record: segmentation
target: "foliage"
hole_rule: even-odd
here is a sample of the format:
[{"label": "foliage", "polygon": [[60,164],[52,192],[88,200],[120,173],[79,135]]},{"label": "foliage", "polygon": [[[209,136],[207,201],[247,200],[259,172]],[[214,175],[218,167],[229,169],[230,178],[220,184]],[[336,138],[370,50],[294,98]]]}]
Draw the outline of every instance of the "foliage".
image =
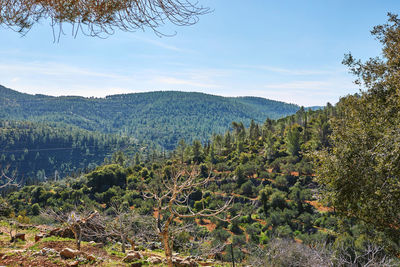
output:
[{"label": "foliage", "polygon": [[114,133],[132,137],[144,146],[148,146],[147,142],[151,141],[163,149],[170,150],[175,148],[179,140],[184,139],[188,144],[197,139],[204,143],[209,140],[213,133],[224,133],[229,127],[232,121],[241,121],[248,126],[253,118],[258,123],[263,122],[267,117],[275,119],[294,113],[300,108],[296,105],[255,97],[243,97],[233,98],[216,96],[199,93],[177,92],[169,91],[106,96],[106,98],[57,97],[23,94],[0,86],[0,119],[12,120],[26,120],[40,122],[56,122],[76,126],[83,129],[109,134]]},{"label": "foliage", "polygon": [[388,237],[398,241],[398,233],[400,226],[400,185],[399,181],[400,173],[400,132],[398,126],[400,122],[398,64],[400,59],[400,21],[396,15],[389,14],[389,23],[375,27],[372,33],[383,45],[382,58],[373,58],[364,63],[355,60],[350,54],[346,56],[344,62],[359,79],[355,82],[363,85],[367,88],[358,95],[348,96],[342,99],[337,107],[337,115],[332,120],[332,148],[318,154],[318,181],[324,186],[326,199],[330,202],[337,212],[351,218],[358,218],[372,224],[376,227],[389,233]]},{"label": "foliage", "polygon": [[6,175],[15,176],[19,183],[28,184],[32,184],[48,180],[55,180],[60,179],[68,175],[72,175],[91,169],[103,163],[104,159],[111,156],[115,151],[122,149],[131,154],[138,149],[132,140],[128,138],[91,132],[74,127],[56,124],[24,122],[0,120],[0,167],[4,167],[0,171],[4,171]]},{"label": "foliage", "polygon": [[[368,241],[379,246],[382,255],[396,255],[399,250],[395,243],[385,242],[386,235],[370,227],[363,227],[358,221],[348,220],[339,220],[331,208],[322,205],[317,198],[317,185],[314,180],[313,161],[304,155],[311,151],[322,149],[331,144],[327,136],[331,131],[329,119],[337,114],[336,108],[328,105],[323,110],[310,110],[300,109],[296,114],[277,120],[267,120],[262,125],[250,121],[250,127],[246,128],[243,123],[232,123],[233,131],[227,131],[222,134],[215,133],[209,142],[203,143],[198,140],[189,144],[181,140],[176,150],[164,157],[130,158],[119,153],[115,154],[112,160],[86,174],[78,177],[23,187],[18,191],[8,194],[5,200],[14,211],[26,210],[28,215],[35,214],[39,205],[40,210],[49,207],[53,207],[68,211],[78,207],[91,206],[112,216],[112,203],[119,203],[127,210],[133,210],[137,216],[158,221],[158,230],[153,230],[152,237],[160,239],[157,233],[164,230],[165,222],[169,221],[170,232],[168,245],[180,252],[213,255],[219,259],[231,260],[231,249],[229,243],[233,243],[234,258],[239,261],[247,261],[254,246],[267,245],[277,237],[304,244],[298,249],[294,243],[293,257],[306,261],[302,253],[312,253],[305,248],[318,242],[327,243],[331,254],[340,250],[340,242],[345,239],[348,244],[357,244],[358,254],[364,250],[359,245]],[[191,218],[193,214],[206,210],[215,210],[224,205],[231,196],[235,197],[225,221],[219,221],[212,218],[199,219]],[[190,183],[183,195],[167,193],[164,186],[176,187]],[[184,172],[179,173],[177,166],[181,166],[185,170],[196,170],[194,176]],[[119,240],[125,240],[121,230],[117,235]],[[151,241],[141,237],[142,243]],[[114,229],[127,229],[120,225]],[[174,199],[170,209],[167,204]],[[191,216],[171,216],[175,214]],[[207,184],[198,184],[205,180]],[[153,198],[148,194],[152,190]],[[154,195],[162,199],[161,203]]]}]

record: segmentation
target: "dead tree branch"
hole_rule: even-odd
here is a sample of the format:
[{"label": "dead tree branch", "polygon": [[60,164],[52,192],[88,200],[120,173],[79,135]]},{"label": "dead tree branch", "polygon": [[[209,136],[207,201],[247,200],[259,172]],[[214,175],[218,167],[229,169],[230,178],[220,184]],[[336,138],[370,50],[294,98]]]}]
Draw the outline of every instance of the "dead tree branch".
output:
[{"label": "dead tree branch", "polygon": [[196,2],[189,0],[80,0],[0,0],[0,25],[5,25],[22,34],[26,34],[34,25],[43,21],[49,21],[52,28],[55,40],[59,39],[61,34],[64,34],[63,25],[68,24],[72,25],[72,35],[75,36],[80,32],[86,35],[91,36],[104,37],[112,34],[117,30],[128,31],[143,30],[150,27],[157,35],[162,35],[157,29],[168,21],[179,26],[183,26],[195,24],[198,20],[199,16],[210,12],[209,8],[201,6]]}]

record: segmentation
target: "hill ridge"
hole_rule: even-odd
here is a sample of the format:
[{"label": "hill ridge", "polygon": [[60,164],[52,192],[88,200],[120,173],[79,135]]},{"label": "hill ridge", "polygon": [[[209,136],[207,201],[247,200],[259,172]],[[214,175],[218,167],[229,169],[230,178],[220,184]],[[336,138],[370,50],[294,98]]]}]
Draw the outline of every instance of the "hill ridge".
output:
[{"label": "hill ridge", "polygon": [[295,113],[300,107],[296,105],[254,96],[248,97],[226,97],[197,92],[169,91],[160,91],[112,95],[102,98],[75,96],[48,96],[40,94],[33,95],[19,92],[0,85],[0,119],[7,120],[24,120],[38,122],[53,122],[70,124],[86,130],[108,133],[121,134],[134,137],[138,140],[151,141],[160,148],[170,150],[174,148],[180,139],[184,139],[188,142],[198,139],[204,143],[208,141],[213,133],[222,133],[229,129],[233,121],[242,122],[248,127],[252,119],[258,123],[263,123],[267,118],[276,119]]}]

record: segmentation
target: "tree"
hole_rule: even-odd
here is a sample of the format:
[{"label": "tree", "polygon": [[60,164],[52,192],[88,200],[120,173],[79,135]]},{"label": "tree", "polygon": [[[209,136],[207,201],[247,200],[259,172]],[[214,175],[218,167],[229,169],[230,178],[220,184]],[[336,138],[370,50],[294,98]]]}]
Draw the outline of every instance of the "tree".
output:
[{"label": "tree", "polygon": [[202,150],[202,146],[200,141],[199,140],[195,140],[193,141],[192,150],[192,156],[193,162],[198,164],[199,163],[203,161],[203,154],[201,150]]},{"label": "tree", "polygon": [[331,203],[337,212],[343,215],[363,220],[381,230],[387,231],[397,241],[400,228],[400,133],[398,125],[400,124],[400,77],[399,73],[400,53],[400,20],[397,15],[388,14],[390,23],[374,27],[372,34],[383,44],[382,57],[372,58],[363,63],[359,60],[355,60],[351,54],[345,56],[344,62],[357,77],[356,84],[362,85],[367,89],[359,94],[343,98],[337,105],[337,116],[331,119],[332,131],[331,138],[332,148],[317,154],[317,177],[324,190],[323,196]]},{"label": "tree", "polygon": [[157,34],[161,34],[157,29],[167,21],[180,26],[187,25],[192,25],[198,21],[198,16],[208,13],[209,9],[199,5],[197,2],[193,3],[189,0],[102,0],[98,1],[88,0],[57,0],[53,1],[43,0],[0,0],[0,25],[5,25],[17,31],[22,34],[26,34],[34,25],[46,20],[49,20],[53,30],[58,30],[58,38],[63,32],[63,25],[68,24],[72,25],[72,35],[76,36],[80,32],[89,36],[97,36],[101,37],[113,34],[116,29],[124,31],[134,31],[140,29],[150,28]]},{"label": "tree", "polygon": [[111,205],[112,216],[103,216],[105,230],[102,234],[108,237],[114,238],[116,237],[120,240],[122,252],[125,253],[126,245],[128,240],[131,244],[133,250],[135,245],[134,241],[129,237],[135,236],[135,239],[143,238],[144,239],[151,239],[151,236],[154,236],[154,227],[153,220],[155,219],[150,216],[144,216],[132,211],[125,205],[121,204],[117,202],[112,202]]},{"label": "tree", "polygon": [[233,200],[233,197],[228,198],[218,207],[214,209],[204,207],[193,210],[190,204],[190,196],[198,190],[204,190],[206,186],[216,179],[210,175],[204,178],[199,176],[199,167],[186,168],[185,166],[178,165],[176,166],[170,166],[165,169],[163,173],[158,173],[150,184],[143,183],[143,194],[145,198],[152,199],[155,203],[154,207],[158,232],[163,242],[168,266],[173,267],[172,256],[172,250],[170,242],[170,231],[176,219],[183,220],[190,218],[203,217],[212,217],[224,220],[228,220],[225,216]]},{"label": "tree", "polygon": [[183,164],[184,160],[185,152],[185,150],[187,146],[184,140],[185,139],[180,139],[179,143],[178,144],[176,149],[177,151],[177,153],[180,159],[181,164]]},{"label": "tree", "polygon": [[301,142],[300,137],[300,133],[302,129],[298,124],[294,124],[294,125],[288,127],[286,135],[287,150],[289,154],[295,156],[299,154]]},{"label": "tree", "polygon": [[49,208],[42,211],[41,214],[43,217],[51,219],[60,223],[64,226],[64,230],[71,231],[74,237],[77,249],[81,251],[81,243],[83,238],[90,236],[99,236],[99,232],[103,237],[105,232],[105,226],[103,220],[98,212],[99,211],[91,211],[89,208],[82,212],[80,212],[76,209],[69,212],[65,212],[61,210],[57,211]]}]

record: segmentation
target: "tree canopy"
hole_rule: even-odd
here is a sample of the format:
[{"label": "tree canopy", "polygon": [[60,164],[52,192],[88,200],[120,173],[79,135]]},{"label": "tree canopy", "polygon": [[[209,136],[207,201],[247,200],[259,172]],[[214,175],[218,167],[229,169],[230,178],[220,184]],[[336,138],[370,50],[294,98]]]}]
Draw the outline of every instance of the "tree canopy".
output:
[{"label": "tree canopy", "polygon": [[359,94],[342,98],[337,107],[337,117],[331,120],[332,126],[332,149],[319,154],[319,161],[318,173],[319,181],[327,191],[325,195],[339,213],[364,220],[378,228],[390,231],[398,231],[400,226],[400,134],[398,126],[400,122],[400,89],[400,74],[399,70],[400,62],[400,21],[397,15],[389,14],[389,20],[387,24],[374,27],[372,33],[383,46],[381,57],[372,58],[365,62],[355,60],[351,54],[346,55],[344,62],[357,77],[356,83],[364,86],[367,89]]}]

